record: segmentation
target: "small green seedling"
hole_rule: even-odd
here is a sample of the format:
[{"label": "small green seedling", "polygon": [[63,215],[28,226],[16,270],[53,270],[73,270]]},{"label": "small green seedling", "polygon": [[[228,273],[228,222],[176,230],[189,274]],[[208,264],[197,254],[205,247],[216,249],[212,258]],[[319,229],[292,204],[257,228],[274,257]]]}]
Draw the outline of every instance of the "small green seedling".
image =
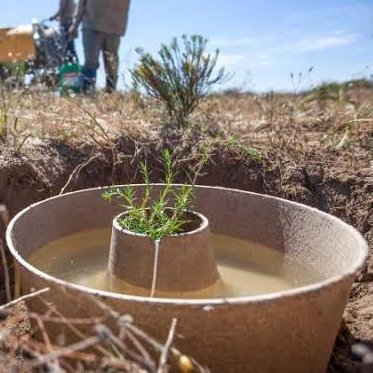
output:
[{"label": "small green seedling", "polygon": [[159,240],[165,237],[182,232],[184,226],[188,221],[185,217],[185,212],[191,209],[193,200],[195,196],[195,189],[193,185],[183,184],[177,187],[173,185],[175,175],[172,169],[172,163],[169,151],[167,149],[162,152],[162,159],[165,171],[164,186],[155,200],[150,197],[153,195],[153,188],[149,180],[150,173],[146,163],[141,163],[141,172],[145,186],[145,191],[143,195],[140,199],[137,198],[135,189],[131,185],[118,188],[110,188],[102,193],[103,199],[110,201],[116,197],[123,201],[124,212],[118,221],[121,227],[134,233],[146,235],[150,239],[154,241]]}]

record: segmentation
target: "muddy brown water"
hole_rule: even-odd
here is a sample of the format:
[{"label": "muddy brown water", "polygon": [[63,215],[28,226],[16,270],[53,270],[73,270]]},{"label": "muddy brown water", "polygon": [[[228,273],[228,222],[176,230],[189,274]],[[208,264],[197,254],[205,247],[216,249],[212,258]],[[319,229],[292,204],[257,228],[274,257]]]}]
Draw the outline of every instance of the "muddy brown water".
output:
[{"label": "muddy brown water", "polygon": [[[221,278],[214,286],[202,290],[181,293],[159,292],[155,289],[155,296],[159,297],[182,298],[221,298],[265,294],[289,289],[317,282],[322,279],[321,275],[315,270],[279,252],[258,244],[245,240],[213,233],[212,238],[219,271]],[[134,295],[151,296],[151,283],[148,289],[139,288],[110,276],[107,269],[111,229],[99,229],[80,232],[55,240],[35,251],[29,258],[30,264],[48,274],[72,283],[96,289]],[[162,255],[162,244],[158,255]]]}]

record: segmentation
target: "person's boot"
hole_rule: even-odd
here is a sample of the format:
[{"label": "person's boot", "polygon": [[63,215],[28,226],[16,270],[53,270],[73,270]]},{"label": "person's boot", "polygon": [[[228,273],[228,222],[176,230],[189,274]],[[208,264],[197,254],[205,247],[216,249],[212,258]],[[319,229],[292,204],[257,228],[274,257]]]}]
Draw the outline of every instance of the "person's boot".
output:
[{"label": "person's boot", "polygon": [[106,79],[106,92],[108,93],[112,93],[116,88],[116,81],[111,77],[107,76]]},{"label": "person's boot", "polygon": [[97,71],[93,69],[90,69],[85,67],[84,66],[82,75],[83,79],[83,92],[86,93],[90,91],[95,89],[96,81]]}]

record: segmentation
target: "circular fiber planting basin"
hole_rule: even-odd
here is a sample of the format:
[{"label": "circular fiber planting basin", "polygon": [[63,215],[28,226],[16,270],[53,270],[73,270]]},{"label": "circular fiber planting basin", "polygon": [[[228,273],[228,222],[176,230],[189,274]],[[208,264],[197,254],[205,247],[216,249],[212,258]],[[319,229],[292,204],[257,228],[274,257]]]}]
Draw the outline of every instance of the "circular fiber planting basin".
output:
[{"label": "circular fiber planting basin", "polygon": [[[121,314],[131,314],[139,326],[162,342],[166,339],[172,319],[178,318],[175,346],[215,372],[325,372],[355,274],[362,265],[367,253],[366,242],[355,229],[334,217],[307,206],[277,198],[227,188],[197,186],[193,209],[208,218],[219,277],[219,285],[197,291],[173,293],[159,291],[151,298],[147,287],[136,287],[111,277],[107,270],[112,222],[121,211],[119,205],[101,200],[102,188],[84,190],[48,199],[21,211],[10,223],[7,233],[7,243],[18,264],[22,289],[25,294],[32,289],[51,288],[43,297],[68,318],[88,317],[103,315],[99,300]],[[73,340],[65,326],[46,322],[46,327],[53,341],[64,333],[67,340]],[[38,297],[27,302],[33,312],[45,312],[49,306]],[[143,185],[134,185],[137,196],[144,192]],[[163,185],[156,184],[153,189],[156,196]],[[161,259],[163,246],[161,241],[159,254]]]}]

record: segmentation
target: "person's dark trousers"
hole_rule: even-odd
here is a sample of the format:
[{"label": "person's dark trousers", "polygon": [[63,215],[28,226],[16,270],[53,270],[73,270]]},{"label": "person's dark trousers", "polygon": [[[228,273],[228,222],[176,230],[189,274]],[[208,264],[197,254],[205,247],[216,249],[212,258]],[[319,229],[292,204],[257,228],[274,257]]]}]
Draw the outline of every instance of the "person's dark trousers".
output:
[{"label": "person's dark trousers", "polygon": [[99,60],[100,52],[103,52],[104,63],[106,76],[106,90],[109,92],[115,91],[118,78],[118,72],[119,58],[118,53],[121,37],[122,36],[84,29],[83,32],[83,43],[85,59],[85,70],[90,72],[98,70],[99,65]]},{"label": "person's dark trousers", "polygon": [[72,24],[72,22],[68,22],[70,23],[62,23],[60,24],[61,30],[62,36],[63,34],[63,39],[65,51],[65,62],[70,63],[79,63],[78,57],[76,52],[74,39],[69,37],[68,32]]}]

